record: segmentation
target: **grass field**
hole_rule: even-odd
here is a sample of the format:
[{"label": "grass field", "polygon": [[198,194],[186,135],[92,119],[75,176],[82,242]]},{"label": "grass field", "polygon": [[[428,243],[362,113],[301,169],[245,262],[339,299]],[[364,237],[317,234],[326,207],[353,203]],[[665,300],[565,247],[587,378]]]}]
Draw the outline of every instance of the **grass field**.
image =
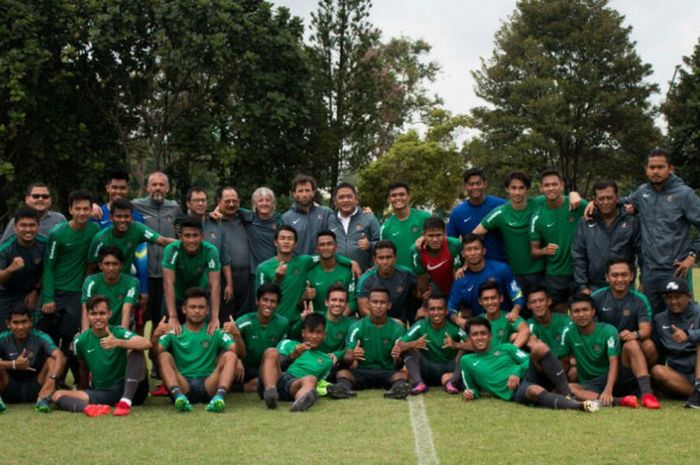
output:
[{"label": "grass field", "polygon": [[[399,401],[383,399],[380,391],[362,391],[356,399],[337,401],[323,399],[308,412],[291,414],[284,402],[277,411],[267,410],[255,394],[227,394],[227,410],[221,414],[205,413],[201,404],[190,414],[178,414],[167,399],[151,397],[144,407],[135,407],[127,418],[106,417],[94,418],[57,411],[47,415],[34,413],[31,405],[10,405],[8,411],[0,417],[0,463],[4,465],[95,464],[202,464],[225,463],[248,464],[395,464],[399,463],[484,464],[621,464],[642,462],[652,464],[697,464],[700,447],[700,411],[682,408],[682,401],[662,399],[662,410],[605,409],[595,414],[530,408],[493,399],[483,399],[468,404],[435,388],[420,400]],[[420,451],[416,451],[411,411],[424,406],[428,424],[420,423]],[[694,270],[694,289],[700,289],[700,271]],[[435,455],[424,453],[433,443]]]},{"label": "grass field", "polygon": [[[288,404],[281,404],[278,410],[269,412],[254,394],[231,394],[227,396],[227,410],[222,414],[205,413],[201,404],[190,414],[178,414],[165,399],[149,399],[147,406],[136,408],[127,418],[103,417],[90,419],[84,415],[56,412],[46,415],[34,413],[30,405],[12,406],[0,419],[3,464],[59,464],[192,463],[284,464],[295,463],[320,464],[375,464],[417,463],[408,401],[383,400],[379,391],[366,391],[355,399],[343,401],[322,400],[308,412],[292,414],[287,411]],[[458,398],[434,390],[423,398],[437,457],[441,464],[486,463],[490,464],[563,463],[610,464],[644,462],[659,464],[697,463],[697,439],[700,435],[700,412],[683,408],[680,401],[664,401],[660,411],[605,409],[595,414],[529,408],[493,399],[483,399],[466,405]]]}]

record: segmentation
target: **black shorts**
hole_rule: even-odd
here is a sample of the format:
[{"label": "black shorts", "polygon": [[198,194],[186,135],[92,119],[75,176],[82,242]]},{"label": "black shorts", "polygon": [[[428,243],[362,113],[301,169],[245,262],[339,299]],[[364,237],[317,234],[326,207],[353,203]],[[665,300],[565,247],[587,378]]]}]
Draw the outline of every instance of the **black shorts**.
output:
[{"label": "black shorts", "polygon": [[545,275],[545,283],[549,297],[552,299],[552,306],[563,303],[568,305],[569,301],[576,291],[576,286],[572,275]]},{"label": "black shorts", "polygon": [[391,379],[398,371],[394,369],[368,368],[357,368],[355,369],[350,369],[354,379],[354,384],[357,389],[382,388],[387,389],[392,385]]},{"label": "black shorts", "polygon": [[695,384],[696,375],[695,362],[695,356],[692,356],[685,359],[667,360],[668,367],[672,369],[687,379],[690,384],[693,385]]},{"label": "black shorts", "polygon": [[186,378],[189,386],[189,391],[185,393],[189,401],[194,404],[199,403],[208,403],[211,399],[212,396],[208,394],[205,385],[206,378]]},{"label": "black shorts", "polygon": [[81,292],[63,291],[58,290],[54,292],[55,311],[50,314],[44,314],[39,309],[37,328],[50,334],[55,341],[59,338],[71,338],[80,331],[82,306],[81,305]]},{"label": "black shorts", "polygon": [[552,381],[532,363],[531,360],[528,370],[525,375],[521,380],[518,387],[513,396],[512,400],[522,404],[528,404],[529,402],[526,396],[526,392],[529,387],[535,385],[543,387],[546,391],[551,391],[554,389],[554,385]]},{"label": "black shorts", "polygon": [[36,402],[41,387],[36,377],[20,380],[17,379],[12,376],[8,376],[8,384],[1,394],[4,401],[8,403],[23,403]]},{"label": "black shorts", "polygon": [[517,282],[521,289],[524,296],[526,296],[530,293],[532,289],[545,285],[545,277],[543,272],[538,272],[534,273],[522,274],[515,276]]},{"label": "black shorts", "polygon": [[[124,389],[124,381],[121,381],[110,386],[103,388],[96,389],[96,388],[86,390],[90,404],[104,404],[113,406],[122,398]],[[148,395],[148,381],[143,379],[139,384],[133,399],[132,400],[132,405],[142,405]]]},{"label": "black shorts", "polygon": [[253,379],[258,378],[259,378],[259,368],[258,366],[254,366],[244,365],[244,376],[243,383],[245,383]]},{"label": "black shorts", "polygon": [[[622,366],[619,371],[617,380],[613,389],[613,395],[618,397],[633,394],[639,395],[639,390],[636,378],[633,373],[629,368]],[[602,393],[607,383],[607,373],[595,378],[579,383],[583,389],[598,393]]]},{"label": "black shorts", "polygon": [[442,363],[438,363],[430,360],[423,356],[420,356],[420,370],[423,381],[429,386],[442,386],[442,376],[447,373],[452,373],[455,369],[455,359]]},{"label": "black shorts", "polygon": [[[283,372],[278,380],[276,384],[276,388],[278,392],[279,400],[284,401],[295,401],[294,396],[291,391],[292,383],[298,379],[292,375],[287,372]],[[264,399],[264,387],[259,377],[258,379],[257,386],[257,391],[260,399]]]}]

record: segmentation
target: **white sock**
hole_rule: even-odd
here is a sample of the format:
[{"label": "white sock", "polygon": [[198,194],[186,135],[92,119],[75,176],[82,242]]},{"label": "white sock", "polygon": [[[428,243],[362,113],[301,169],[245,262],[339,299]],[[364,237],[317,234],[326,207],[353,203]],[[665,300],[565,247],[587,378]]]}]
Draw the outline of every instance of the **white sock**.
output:
[{"label": "white sock", "polygon": [[129,399],[125,397],[122,397],[120,401],[125,403],[130,407],[132,405],[132,401]]}]

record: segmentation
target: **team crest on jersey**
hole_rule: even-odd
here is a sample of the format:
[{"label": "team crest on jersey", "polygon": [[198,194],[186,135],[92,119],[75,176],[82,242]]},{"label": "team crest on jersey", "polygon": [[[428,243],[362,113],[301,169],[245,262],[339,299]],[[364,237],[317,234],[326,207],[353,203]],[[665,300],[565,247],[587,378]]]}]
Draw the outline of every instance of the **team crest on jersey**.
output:
[{"label": "team crest on jersey", "polygon": [[358,231],[362,230],[363,227],[362,224],[359,223],[355,225],[355,230]]},{"label": "team crest on jersey", "polygon": [[116,296],[117,300],[122,300],[124,297],[124,295],[122,294],[117,294]]},{"label": "team crest on jersey", "polygon": [[335,338],[339,340],[344,339],[345,335],[342,331],[337,331],[335,335]]},{"label": "team crest on jersey", "polygon": [[502,353],[498,350],[494,352],[493,354],[494,356],[498,356]]},{"label": "team crest on jersey", "polygon": [[277,341],[277,337],[273,336],[275,335],[270,335],[272,336],[269,336],[269,341],[271,342],[275,342]]},{"label": "team crest on jersey", "polygon": [[404,290],[404,286],[402,285],[400,285],[396,287],[396,292],[398,293],[402,293]]},{"label": "team crest on jersey", "polygon": [[207,340],[202,340],[201,342],[201,346],[205,349],[209,348],[210,344],[211,343]]},{"label": "team crest on jersey", "polygon": [[317,218],[320,222],[322,220],[322,216],[323,215],[319,214],[318,213]]},{"label": "team crest on jersey", "polygon": [[602,346],[601,345],[596,343],[595,345],[594,343],[592,347],[595,352],[600,352],[602,350]]},{"label": "team crest on jersey", "polygon": [[209,233],[211,239],[216,239],[216,233],[215,231],[211,231],[210,234]]},{"label": "team crest on jersey", "polygon": [[36,265],[40,264],[43,258],[41,257],[36,257],[33,259],[33,263]]},{"label": "team crest on jersey", "polygon": [[670,202],[672,202],[674,198],[672,194],[669,194],[667,197],[667,201]]},{"label": "team crest on jersey", "polygon": [[631,309],[627,308],[624,308],[623,311],[623,316],[627,317],[631,315],[632,313]]},{"label": "team crest on jersey", "polygon": [[621,224],[621,228],[623,229],[627,228],[628,225],[626,221]]},{"label": "team crest on jersey", "polygon": [[411,228],[411,232],[415,234],[416,233],[419,231],[419,227],[417,225],[413,225]]},{"label": "team crest on jersey", "polygon": [[323,359],[321,357],[317,357],[316,362],[317,360],[317,364],[319,364],[319,365],[323,363]]},{"label": "team crest on jersey", "polygon": [[390,340],[387,338],[383,338],[382,340],[382,344],[385,345],[386,345],[390,344]]},{"label": "team crest on jersey", "polygon": [[576,218],[574,216],[570,215],[568,217],[568,222],[570,223],[574,223],[572,222],[576,221]]},{"label": "team crest on jersey", "polygon": [[126,245],[127,248],[131,248],[133,246],[132,242],[128,241],[127,241],[125,245]]},{"label": "team crest on jersey", "polygon": [[196,268],[196,272],[197,274],[201,274],[203,271],[203,266],[202,268],[201,266]]},{"label": "team crest on jersey", "polygon": [[293,268],[293,273],[295,274],[299,274],[301,270],[299,268],[295,268],[294,270]]},{"label": "team crest on jersey", "polygon": [[504,336],[505,332],[503,329],[499,329],[498,332],[498,334],[499,338]]}]

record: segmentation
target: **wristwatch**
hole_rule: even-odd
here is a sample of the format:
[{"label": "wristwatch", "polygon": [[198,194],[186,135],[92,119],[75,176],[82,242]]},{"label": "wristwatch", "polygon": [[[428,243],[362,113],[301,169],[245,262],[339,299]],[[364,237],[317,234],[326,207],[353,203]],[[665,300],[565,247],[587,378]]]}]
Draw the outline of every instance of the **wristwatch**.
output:
[{"label": "wristwatch", "polygon": [[695,259],[697,259],[697,255],[695,251],[694,250],[690,250],[688,253],[688,256],[690,256],[694,258]]}]

